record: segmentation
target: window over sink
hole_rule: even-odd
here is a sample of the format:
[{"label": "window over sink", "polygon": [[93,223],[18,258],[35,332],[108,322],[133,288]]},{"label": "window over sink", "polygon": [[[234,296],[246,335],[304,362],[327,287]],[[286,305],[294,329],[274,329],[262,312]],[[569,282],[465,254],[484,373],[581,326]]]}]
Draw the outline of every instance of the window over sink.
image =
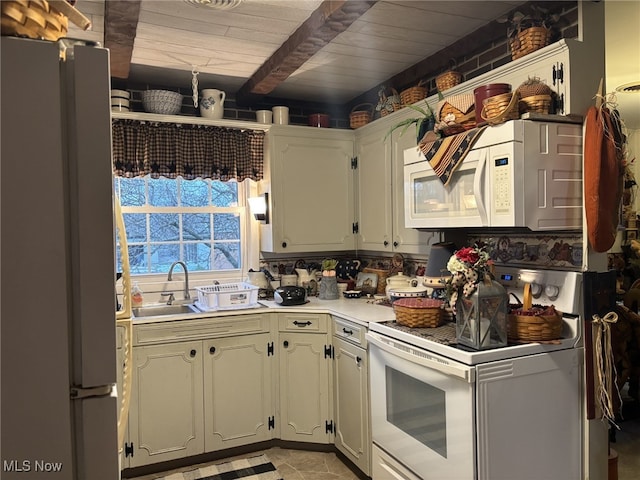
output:
[{"label": "window over sink", "polygon": [[[237,274],[246,270],[244,265],[251,240],[245,205],[252,181],[246,179],[242,182],[201,179],[186,180],[180,177],[173,179],[163,177],[155,178],[147,176],[130,178],[114,176],[114,190],[120,200],[127,237],[131,275],[167,273],[173,261],[180,260],[185,262],[190,272],[209,272]],[[120,260],[116,268],[121,271]]]}]

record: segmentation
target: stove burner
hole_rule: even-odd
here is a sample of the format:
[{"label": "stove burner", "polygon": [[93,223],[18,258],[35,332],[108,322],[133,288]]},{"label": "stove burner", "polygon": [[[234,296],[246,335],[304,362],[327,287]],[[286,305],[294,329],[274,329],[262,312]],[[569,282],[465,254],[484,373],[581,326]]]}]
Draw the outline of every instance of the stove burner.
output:
[{"label": "stove burner", "polygon": [[423,327],[409,327],[401,325],[393,321],[388,321],[386,322],[380,322],[384,325],[404,332],[413,335],[435,342],[445,345],[452,346],[457,348],[461,347],[456,343],[456,337],[455,322],[449,322],[435,328]]}]

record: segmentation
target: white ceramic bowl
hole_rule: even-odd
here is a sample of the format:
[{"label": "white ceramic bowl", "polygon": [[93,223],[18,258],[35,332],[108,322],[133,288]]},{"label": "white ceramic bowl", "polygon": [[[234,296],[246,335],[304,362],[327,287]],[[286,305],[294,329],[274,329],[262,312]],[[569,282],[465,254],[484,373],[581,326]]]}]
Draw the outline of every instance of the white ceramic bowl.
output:
[{"label": "white ceramic bowl", "polygon": [[164,90],[148,90],[142,92],[142,101],[145,112],[168,115],[175,115],[179,113],[182,105],[183,95],[176,92]]},{"label": "white ceramic bowl", "polygon": [[391,303],[398,299],[402,298],[427,297],[427,287],[423,286],[407,286],[405,287],[399,287],[389,288],[387,291],[388,296]]}]

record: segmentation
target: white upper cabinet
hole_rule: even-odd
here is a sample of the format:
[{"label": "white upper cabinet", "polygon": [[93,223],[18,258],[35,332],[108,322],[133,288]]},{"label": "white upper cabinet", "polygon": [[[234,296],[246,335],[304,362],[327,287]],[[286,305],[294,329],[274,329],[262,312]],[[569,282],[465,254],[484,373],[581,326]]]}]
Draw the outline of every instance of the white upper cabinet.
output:
[{"label": "white upper cabinet", "polygon": [[339,251],[355,249],[354,218],[354,170],[352,166],[354,151],[353,131],[306,127],[272,126],[267,137],[267,167],[265,171],[266,189],[269,193],[270,221],[261,228],[261,251],[286,253],[294,252]]},{"label": "white upper cabinet", "polygon": [[413,125],[401,136],[402,128],[396,130],[391,135],[386,136],[392,125],[404,118],[408,118],[417,113],[407,108],[403,116],[396,116],[391,123],[385,119],[356,130],[357,174],[357,185],[358,205],[357,214],[358,248],[364,250],[424,254],[429,254],[431,244],[440,241],[441,235],[439,231],[422,231],[404,227],[403,150],[418,145]]}]

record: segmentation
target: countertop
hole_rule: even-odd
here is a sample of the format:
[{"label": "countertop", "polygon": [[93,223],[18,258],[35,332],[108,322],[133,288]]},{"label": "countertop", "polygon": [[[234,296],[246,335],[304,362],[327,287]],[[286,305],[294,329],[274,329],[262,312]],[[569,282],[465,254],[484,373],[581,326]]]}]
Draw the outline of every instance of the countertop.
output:
[{"label": "countertop", "polygon": [[166,315],[151,317],[133,317],[134,325],[193,319],[252,314],[269,311],[278,312],[303,313],[320,313],[333,315],[366,326],[371,322],[381,322],[395,319],[394,311],[390,306],[378,304],[374,300],[365,298],[353,299],[322,300],[316,297],[310,297],[306,304],[294,306],[283,306],[269,300],[260,300],[258,305],[251,308],[223,310],[171,315]]}]

